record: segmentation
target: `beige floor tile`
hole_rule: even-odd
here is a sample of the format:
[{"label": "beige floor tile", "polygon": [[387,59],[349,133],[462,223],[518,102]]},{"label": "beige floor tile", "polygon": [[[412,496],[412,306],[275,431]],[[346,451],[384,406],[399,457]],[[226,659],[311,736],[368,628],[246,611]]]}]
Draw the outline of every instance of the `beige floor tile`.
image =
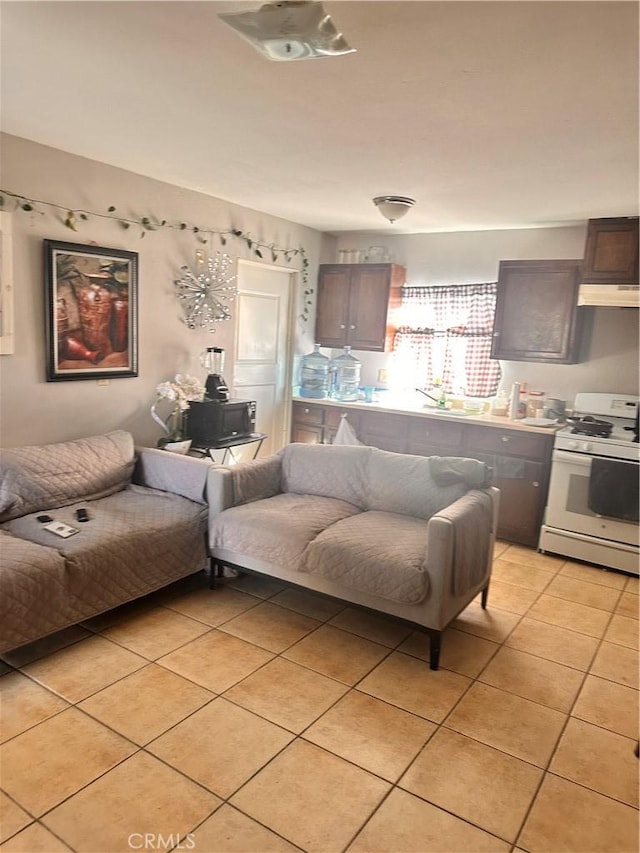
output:
[{"label": "beige floor tile", "polygon": [[639,629],[638,620],[623,616],[614,614],[604,636],[605,640],[637,650],[639,649]]},{"label": "beige floor tile", "polygon": [[299,849],[228,804],[223,804],[218,810],[194,831],[192,838],[194,845],[194,851],[218,851],[226,853],[299,853]]},{"label": "beige floor tile", "polygon": [[638,691],[634,689],[588,674],[572,712],[573,716],[625,736],[637,739],[639,730],[638,721]]},{"label": "beige floor tile", "polygon": [[520,615],[525,614],[536,600],[540,593],[537,591],[529,589],[499,580],[492,580],[490,586],[488,599],[490,606],[496,608]]},{"label": "beige floor tile", "polygon": [[322,625],[318,629],[284,652],[283,657],[347,684],[353,685],[369,672],[373,667],[389,653],[389,648],[328,625]]},{"label": "beige floor tile", "polygon": [[629,576],[626,581],[625,590],[637,595],[640,595],[640,578],[637,576]]},{"label": "beige floor tile", "polygon": [[620,615],[639,620],[639,607],[640,597],[630,592],[624,591],[621,596],[615,611],[617,615]]},{"label": "beige floor tile", "polygon": [[479,853],[497,853],[510,850],[510,845],[435,806],[396,788],[388,797],[348,848],[348,853],[427,853]]},{"label": "beige floor tile", "polygon": [[259,603],[255,597],[227,586],[222,586],[215,590],[205,589],[199,589],[165,602],[164,606],[172,610],[211,626],[216,627],[255,606]]},{"label": "beige floor tile", "polygon": [[509,543],[505,541],[500,540],[496,540],[494,546],[494,559],[502,555],[509,547]]},{"label": "beige floor tile", "polygon": [[0,790],[0,842],[3,842],[20,831],[33,822],[33,818],[3,792]]},{"label": "beige floor tile", "polygon": [[563,627],[590,636],[599,638],[603,636],[611,617],[609,613],[605,611],[543,593],[527,614],[529,618]]},{"label": "beige floor tile", "polygon": [[500,555],[502,559],[527,566],[531,566],[537,568],[541,568],[554,573],[560,570],[565,562],[565,558],[539,553],[535,550],[524,546],[510,544],[506,550]]},{"label": "beige floor tile", "polygon": [[159,659],[159,664],[215,693],[221,693],[262,666],[273,657],[272,653],[218,630],[213,630],[208,633],[164,657]]},{"label": "beige floor tile", "polygon": [[267,719],[295,733],[300,733],[338,700],[349,688],[343,684],[297,664],[280,658],[276,658],[226,692],[225,697]]},{"label": "beige floor tile", "polygon": [[288,744],[294,738],[293,734],[222,698],[218,698],[146,747],[150,752],[221,797],[226,799]]},{"label": "beige floor tile", "polygon": [[[497,644],[468,633],[448,627],[442,638],[442,645],[440,657],[440,667],[468,676],[475,678],[499,648]],[[427,634],[420,631],[415,631],[398,647],[398,651],[429,661],[430,640]]]},{"label": "beige floor tile", "polygon": [[498,558],[493,560],[492,573],[492,581],[497,580],[540,592],[546,588],[555,575],[555,573],[546,569],[521,564]]},{"label": "beige floor tile", "polygon": [[353,689],[309,728],[304,734],[305,739],[392,782],[396,781],[436,729],[435,725],[421,718]]},{"label": "beige floor tile", "polygon": [[581,670],[587,671],[595,655],[599,642],[597,638],[587,636],[568,629],[526,617],[524,617],[507,639],[505,645],[509,647],[525,651],[545,659]]},{"label": "beige floor tile", "polygon": [[609,571],[606,569],[574,562],[568,561],[560,568],[559,576],[569,577],[598,584],[609,587],[613,589],[621,590],[625,587],[626,581],[626,576],[614,571]]},{"label": "beige floor tile", "polygon": [[487,685],[475,683],[445,721],[447,727],[540,767],[546,766],[552,754],[566,720],[565,714]]},{"label": "beige floor tile", "polygon": [[590,669],[591,674],[637,689],[640,687],[639,678],[639,656],[638,651],[627,647],[605,642],[600,646],[595,660]]},{"label": "beige floor tile", "polygon": [[443,720],[463,694],[471,682],[464,676],[442,669],[435,671],[431,670],[426,662],[394,651],[390,656],[377,667],[358,686],[359,690],[389,703],[438,723]]},{"label": "beige floor tile", "polygon": [[6,853],[65,853],[71,849],[57,838],[48,830],[39,823],[34,823],[0,846],[0,850]]},{"label": "beige floor tile", "polygon": [[327,621],[345,608],[345,605],[332,599],[327,598],[317,593],[311,592],[300,588],[288,587],[271,598],[271,602],[303,614],[319,621]]},{"label": "beige floor tile", "polygon": [[[218,798],[148,754],[141,752],[115,768],[59,806],[43,818],[43,823],[76,850],[94,853],[122,851],[130,851],[134,845],[143,843],[145,833],[152,833],[155,840],[161,835],[178,837],[188,834],[221,804]],[[130,840],[132,833],[141,833]]]},{"label": "beige floor tile", "polygon": [[287,585],[282,582],[267,576],[246,574],[240,574],[240,575],[227,581],[227,585],[235,589],[240,590],[258,598],[268,599],[285,589]]},{"label": "beige floor tile", "polygon": [[578,719],[570,718],[549,768],[551,772],[634,807],[638,808],[638,760],[634,753],[635,741]]},{"label": "beige floor tile", "polygon": [[77,702],[147,664],[147,660],[99,636],[91,637],[24,666],[24,672],[50,690],[58,694],[70,702]]},{"label": "beige floor tile", "polygon": [[320,853],[342,850],[390,789],[389,784],[340,758],[303,741],[296,741],[272,761],[236,794],[231,802],[244,812],[309,853]]},{"label": "beige floor tile", "polygon": [[171,610],[161,607],[157,607],[124,621],[102,632],[105,637],[150,660],[155,660],[161,656],[170,652],[210,630],[209,626]]},{"label": "beige floor tile", "polygon": [[78,707],[114,730],[138,744],[144,745],[214,698],[214,694],[155,664],[150,665],[130,675],[81,702]]},{"label": "beige floor tile", "polygon": [[450,627],[489,640],[502,643],[513,630],[520,620],[521,616],[492,607],[491,595],[489,598],[489,605],[486,609],[482,608],[478,600],[474,601],[451,623]]},{"label": "beige floor tile", "polygon": [[289,647],[323,623],[292,610],[278,606],[266,601],[235,617],[221,626],[221,630],[266,649],[278,653]]},{"label": "beige floor tile", "polygon": [[61,698],[17,671],[11,671],[2,679],[2,693],[0,699],[0,713],[1,717],[0,732],[0,742],[4,742],[70,706]]},{"label": "beige floor tile", "polygon": [[607,850],[613,853],[631,853],[638,850],[638,814],[635,809],[566,780],[547,773],[518,841],[519,846],[531,851],[568,851],[578,853],[602,853]]},{"label": "beige floor tile", "polygon": [[2,659],[14,667],[19,668],[59,650],[91,636],[91,632],[80,626],[72,626],[40,639],[22,646],[12,651],[3,653]]},{"label": "beige floor tile", "polygon": [[411,628],[396,620],[353,608],[347,608],[331,619],[330,624],[336,627],[373,641],[393,649],[412,632]]},{"label": "beige floor tile", "polygon": [[123,604],[82,622],[82,626],[87,628],[93,632],[98,633],[118,624],[134,618],[156,607],[156,603],[149,595]]},{"label": "beige floor tile", "polygon": [[518,759],[445,728],[440,728],[399,782],[401,787],[508,841],[514,841],[543,776],[543,771]]},{"label": "beige floor tile", "polygon": [[614,611],[621,596],[620,590],[593,583],[564,575],[560,573],[554,577],[546,590],[547,594],[591,607],[610,612]]},{"label": "beige floor tile", "polygon": [[503,647],[491,661],[479,677],[479,681],[565,713],[569,713],[585,677],[583,672],[512,648]]},{"label": "beige floor tile", "polygon": [[2,769],[2,786],[7,793],[32,814],[39,816],[133,753],[136,746],[76,709],[70,708],[17,736],[0,747],[0,765]]}]

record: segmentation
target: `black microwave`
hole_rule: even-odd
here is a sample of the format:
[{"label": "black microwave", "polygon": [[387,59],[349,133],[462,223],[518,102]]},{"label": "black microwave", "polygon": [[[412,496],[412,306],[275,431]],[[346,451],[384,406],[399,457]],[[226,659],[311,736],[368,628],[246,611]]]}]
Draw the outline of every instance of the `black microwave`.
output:
[{"label": "black microwave", "polygon": [[255,433],[256,413],[256,401],[231,399],[227,401],[209,400],[190,402],[189,408],[186,412],[186,436],[191,439],[194,446],[212,446],[242,438],[248,437]]}]

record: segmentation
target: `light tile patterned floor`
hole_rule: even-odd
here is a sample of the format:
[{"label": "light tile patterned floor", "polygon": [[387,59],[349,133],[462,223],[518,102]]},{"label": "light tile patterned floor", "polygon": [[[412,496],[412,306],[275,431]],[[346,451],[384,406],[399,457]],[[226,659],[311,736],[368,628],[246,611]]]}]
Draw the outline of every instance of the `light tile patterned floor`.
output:
[{"label": "light tile patterned floor", "polygon": [[638,830],[638,580],[498,542],[488,611],[473,602],[446,631],[439,672],[428,669],[429,638],[402,625],[266,579],[243,576],[212,592],[203,573],[143,600],[4,656],[0,666],[1,721],[0,738],[0,850],[92,853],[177,848],[204,853],[267,853],[271,851],[429,853],[496,851],[638,853]]}]

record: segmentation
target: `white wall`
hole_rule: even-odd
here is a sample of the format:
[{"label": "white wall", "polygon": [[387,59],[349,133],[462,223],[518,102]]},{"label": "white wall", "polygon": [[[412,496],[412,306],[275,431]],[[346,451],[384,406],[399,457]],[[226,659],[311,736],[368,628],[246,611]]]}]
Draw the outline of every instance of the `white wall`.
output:
[{"label": "white wall", "polygon": [[[119,428],[131,430],[137,442],[155,444],[161,433],[148,414],[158,383],[181,371],[205,377],[197,356],[209,345],[219,345],[232,353],[232,322],[219,324],[215,334],[190,330],[180,321],[181,309],[172,285],[183,264],[194,264],[196,248],[202,248],[193,234],[165,229],[147,233],[143,239],[135,226],[126,231],[115,222],[94,216],[79,224],[77,234],[65,227],[62,216],[41,207],[45,213],[16,211],[12,216],[15,305],[15,354],[0,356],[0,444],[7,446],[63,440]],[[43,242],[45,238],[75,243],[90,243],[139,252],[139,377],[111,379],[108,385],[98,386],[95,380],[47,382],[45,371]],[[332,245],[319,232],[226,202],[4,134],[1,138],[1,187],[31,198],[104,213],[113,204],[122,216],[150,216],[222,229],[234,227],[281,246],[304,247],[309,257],[309,283],[313,287],[324,245]],[[306,324],[298,320],[294,331],[296,351],[307,352],[312,342],[314,314]],[[243,241],[230,238],[224,250],[235,257],[252,257]],[[299,314],[302,306],[302,283],[297,290]],[[214,238],[211,252],[223,248]]]},{"label": "white wall", "polygon": [[[384,233],[339,235],[332,260],[336,262],[339,249],[365,249],[372,245],[386,245],[395,261],[407,267],[407,282],[414,285],[446,285],[497,281],[499,260],[554,259],[583,258],[587,222],[578,226],[534,229],[404,235]],[[552,365],[522,362],[501,362],[503,372],[502,387],[508,390],[515,380],[525,382],[532,388],[545,391],[547,395],[572,401],[577,392],[598,391],[638,394],[639,376],[638,346],[639,334],[639,313],[637,309],[592,308],[579,310],[586,312],[584,360],[576,365]],[[379,385],[377,372],[388,364],[389,355],[357,352],[357,357],[363,362],[362,385]]]}]

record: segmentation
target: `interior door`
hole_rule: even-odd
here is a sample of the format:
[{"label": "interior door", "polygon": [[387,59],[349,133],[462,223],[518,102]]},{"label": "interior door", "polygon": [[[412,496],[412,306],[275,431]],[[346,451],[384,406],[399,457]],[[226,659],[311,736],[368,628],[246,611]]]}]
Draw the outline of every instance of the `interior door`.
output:
[{"label": "interior door", "polygon": [[236,325],[233,382],[233,396],[242,399],[253,399],[257,402],[256,430],[268,435],[261,448],[260,456],[270,455],[288,443],[288,432],[292,359],[290,330],[292,325],[292,286],[294,275],[290,270],[254,262],[238,260],[237,293],[235,308]]}]

